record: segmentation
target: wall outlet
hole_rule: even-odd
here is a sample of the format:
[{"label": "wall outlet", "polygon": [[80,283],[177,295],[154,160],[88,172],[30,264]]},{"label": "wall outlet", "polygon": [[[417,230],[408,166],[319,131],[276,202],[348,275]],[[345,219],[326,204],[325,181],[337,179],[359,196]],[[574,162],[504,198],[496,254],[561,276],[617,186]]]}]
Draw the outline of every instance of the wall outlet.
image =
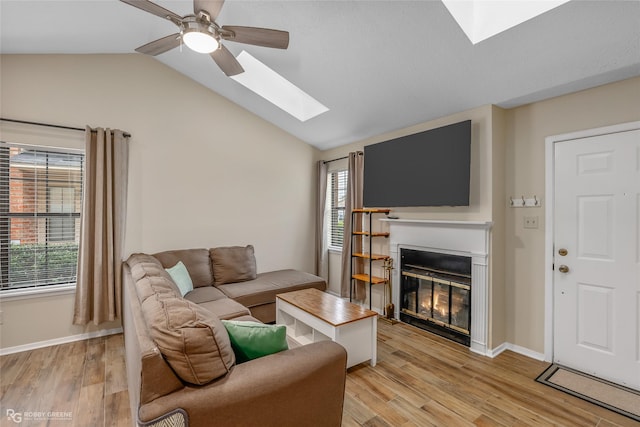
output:
[{"label": "wall outlet", "polygon": [[537,229],[538,227],[538,216],[525,216],[524,219],[524,228],[533,229]]}]

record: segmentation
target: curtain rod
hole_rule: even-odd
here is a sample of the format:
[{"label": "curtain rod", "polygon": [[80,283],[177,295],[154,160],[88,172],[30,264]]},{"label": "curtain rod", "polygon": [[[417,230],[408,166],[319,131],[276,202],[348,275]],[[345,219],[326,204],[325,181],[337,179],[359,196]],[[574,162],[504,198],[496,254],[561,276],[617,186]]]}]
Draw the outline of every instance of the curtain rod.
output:
[{"label": "curtain rod", "polygon": [[[18,120],[14,119],[2,118],[0,116],[0,121],[4,121],[23,124],[42,126],[63,129],[79,131],[85,131],[85,129],[76,127],[71,127],[67,126],[50,124],[37,122]],[[131,137],[132,134],[124,132],[123,136],[127,137]],[[96,132],[93,129],[92,132]]]},{"label": "curtain rod", "polygon": [[[350,157],[348,156],[344,156],[342,157],[333,159],[324,161],[325,164],[328,163],[345,159],[347,159]],[[365,154],[361,151],[355,152],[359,155],[361,155]]]}]

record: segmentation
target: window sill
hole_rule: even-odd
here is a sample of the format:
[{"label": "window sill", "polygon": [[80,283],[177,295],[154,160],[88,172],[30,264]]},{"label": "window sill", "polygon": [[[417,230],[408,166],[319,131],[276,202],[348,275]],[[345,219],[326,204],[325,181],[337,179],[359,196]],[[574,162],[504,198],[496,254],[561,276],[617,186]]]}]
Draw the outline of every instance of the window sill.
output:
[{"label": "window sill", "polygon": [[75,293],[76,285],[77,284],[73,283],[72,284],[56,285],[28,288],[6,290],[0,291],[0,300],[4,302],[18,300],[36,298],[41,298],[60,295],[71,294]]},{"label": "window sill", "polygon": [[329,245],[328,250],[329,253],[340,254],[342,253],[342,249],[343,248],[334,246],[330,246]]}]

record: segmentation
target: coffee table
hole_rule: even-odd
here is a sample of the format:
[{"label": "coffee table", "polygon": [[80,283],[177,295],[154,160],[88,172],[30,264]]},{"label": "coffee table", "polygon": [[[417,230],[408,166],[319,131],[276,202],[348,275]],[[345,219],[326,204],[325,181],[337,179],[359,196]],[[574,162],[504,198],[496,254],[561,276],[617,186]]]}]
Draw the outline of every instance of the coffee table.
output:
[{"label": "coffee table", "polygon": [[286,325],[288,337],[302,345],[325,340],[331,340],[340,344],[347,350],[347,368],[369,360],[372,367],[376,365],[377,313],[317,289],[311,288],[276,295],[276,324]]}]

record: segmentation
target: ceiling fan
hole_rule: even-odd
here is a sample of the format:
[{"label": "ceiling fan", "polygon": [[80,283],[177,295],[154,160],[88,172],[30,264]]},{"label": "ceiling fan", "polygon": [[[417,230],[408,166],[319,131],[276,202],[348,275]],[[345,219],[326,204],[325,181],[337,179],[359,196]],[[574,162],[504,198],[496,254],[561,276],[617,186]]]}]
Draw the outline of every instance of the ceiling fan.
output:
[{"label": "ceiling fan", "polygon": [[239,26],[220,26],[215,22],[225,1],[223,0],[193,0],[194,13],[182,17],[149,0],[120,0],[125,3],[170,21],[179,27],[180,31],[151,42],[137,48],[137,52],[154,56],[158,55],[179,46],[183,42],[193,50],[202,53],[208,53],[227,76],[233,76],[245,71],[230,51],[222,44],[222,40],[274,48],[287,49],[289,42],[289,33],[285,31],[253,27]]}]

